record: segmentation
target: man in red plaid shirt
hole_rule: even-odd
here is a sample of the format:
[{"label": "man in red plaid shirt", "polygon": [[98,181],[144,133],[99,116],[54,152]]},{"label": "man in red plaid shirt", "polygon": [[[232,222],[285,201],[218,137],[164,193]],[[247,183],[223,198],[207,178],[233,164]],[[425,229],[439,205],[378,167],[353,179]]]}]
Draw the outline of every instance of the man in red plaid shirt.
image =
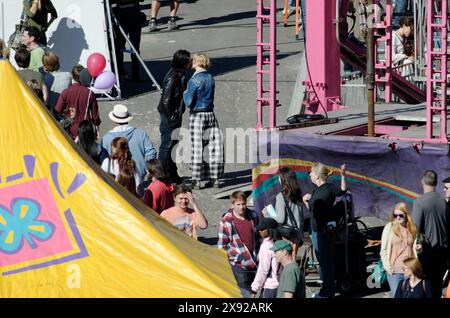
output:
[{"label": "man in red plaid shirt", "polygon": [[218,247],[226,251],[234,274],[242,294],[244,298],[249,298],[251,291],[251,284],[254,278],[256,271],[256,257],[260,244],[260,237],[255,228],[263,217],[256,212],[247,208],[247,198],[244,192],[240,191],[234,191],[230,197],[232,205],[230,210],[224,214],[219,224],[218,237]]}]

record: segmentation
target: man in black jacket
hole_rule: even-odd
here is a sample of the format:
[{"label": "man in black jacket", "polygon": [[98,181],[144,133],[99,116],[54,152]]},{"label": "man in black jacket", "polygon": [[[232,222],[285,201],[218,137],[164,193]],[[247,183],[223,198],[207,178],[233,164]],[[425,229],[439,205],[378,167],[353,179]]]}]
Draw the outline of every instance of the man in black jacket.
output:
[{"label": "man in black jacket", "polygon": [[160,115],[160,123],[161,143],[159,151],[159,159],[163,165],[172,182],[177,183],[181,183],[181,179],[177,171],[177,167],[171,156],[172,150],[179,141],[172,139],[172,132],[176,129],[181,127],[182,121],[182,116],[185,110],[185,106],[183,100],[183,92],[186,88],[187,84],[187,80],[185,74],[185,70],[190,68],[191,61],[189,52],[185,50],[178,50],[173,57],[171,68],[164,78],[162,87],[163,89],[161,98],[157,108]]}]

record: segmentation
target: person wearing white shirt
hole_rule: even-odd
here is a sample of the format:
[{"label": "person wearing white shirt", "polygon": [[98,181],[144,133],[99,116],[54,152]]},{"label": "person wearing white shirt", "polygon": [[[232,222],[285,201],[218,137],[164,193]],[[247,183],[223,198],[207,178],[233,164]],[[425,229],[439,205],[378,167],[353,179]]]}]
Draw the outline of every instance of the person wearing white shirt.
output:
[{"label": "person wearing white shirt", "polygon": [[401,65],[403,60],[407,59],[409,57],[404,53],[405,47],[405,43],[406,39],[410,37],[413,31],[413,19],[410,17],[401,17],[399,23],[399,29],[392,34],[392,62],[393,66]]}]

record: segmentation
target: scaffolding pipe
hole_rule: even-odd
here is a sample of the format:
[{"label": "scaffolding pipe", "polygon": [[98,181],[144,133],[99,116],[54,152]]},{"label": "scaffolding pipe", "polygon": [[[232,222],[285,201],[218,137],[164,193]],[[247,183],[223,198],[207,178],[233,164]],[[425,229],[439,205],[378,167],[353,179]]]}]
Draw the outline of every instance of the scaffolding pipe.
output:
[{"label": "scaffolding pipe", "polygon": [[[367,40],[367,67],[366,71],[367,79],[367,85],[368,107],[368,136],[372,138],[375,134],[374,124],[374,102],[375,98],[374,94],[375,84],[375,75],[374,44],[374,21],[368,19],[368,32],[366,42]],[[369,10],[368,17],[374,17],[374,11],[373,0],[369,0],[368,3]]]}]

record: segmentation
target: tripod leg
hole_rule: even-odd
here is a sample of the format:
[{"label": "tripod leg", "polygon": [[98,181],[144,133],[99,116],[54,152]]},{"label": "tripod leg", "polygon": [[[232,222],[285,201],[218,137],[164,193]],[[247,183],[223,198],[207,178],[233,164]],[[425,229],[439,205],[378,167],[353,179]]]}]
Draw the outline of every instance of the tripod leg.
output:
[{"label": "tripod leg", "polygon": [[139,53],[134,46],[118,21],[114,14],[111,11],[111,15],[113,19],[114,23],[118,28],[128,44],[129,44],[131,49],[133,53],[140,63],[153,83],[153,86],[157,88],[158,91],[161,91],[161,88],[144,62],[140,56]]}]

